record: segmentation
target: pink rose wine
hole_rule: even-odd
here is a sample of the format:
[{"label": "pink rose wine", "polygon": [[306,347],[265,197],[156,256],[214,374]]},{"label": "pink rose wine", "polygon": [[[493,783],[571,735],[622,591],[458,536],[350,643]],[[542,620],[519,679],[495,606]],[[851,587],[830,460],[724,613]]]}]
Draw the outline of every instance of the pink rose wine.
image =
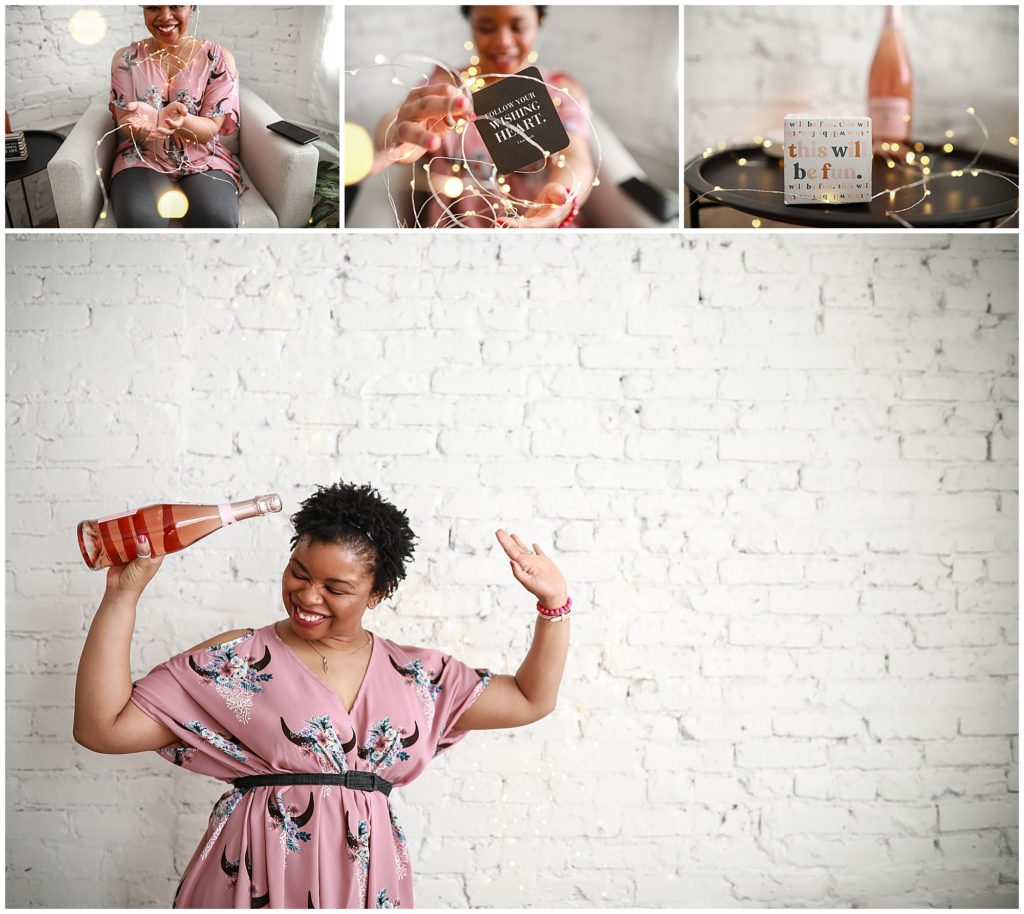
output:
[{"label": "pink rose wine", "polygon": [[910,140],[913,92],[913,79],[910,60],[902,27],[900,6],[888,5],[886,10],[883,28],[869,73],[868,88],[868,113],[872,121],[872,132],[875,150],[879,149],[881,142],[904,143]]},{"label": "pink rose wine", "polygon": [[137,558],[136,537],[141,534],[148,538],[153,557],[179,551],[227,525],[249,518],[281,511],[282,505],[279,495],[269,494],[242,501],[210,505],[164,504],[149,505],[136,510],[93,520],[82,521],[78,526],[78,539],[83,558],[90,569],[97,570],[113,565],[127,564]]}]

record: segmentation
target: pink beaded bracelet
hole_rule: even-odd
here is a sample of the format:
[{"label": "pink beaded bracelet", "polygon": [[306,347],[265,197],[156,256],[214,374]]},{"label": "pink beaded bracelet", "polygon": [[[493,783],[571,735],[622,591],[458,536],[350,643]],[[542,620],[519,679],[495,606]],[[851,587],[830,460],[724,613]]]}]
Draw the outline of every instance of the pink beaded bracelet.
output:
[{"label": "pink beaded bracelet", "polygon": [[539,600],[536,607],[538,613],[547,618],[557,618],[569,614],[572,608],[572,600],[569,596],[565,605],[555,609],[544,608]]}]

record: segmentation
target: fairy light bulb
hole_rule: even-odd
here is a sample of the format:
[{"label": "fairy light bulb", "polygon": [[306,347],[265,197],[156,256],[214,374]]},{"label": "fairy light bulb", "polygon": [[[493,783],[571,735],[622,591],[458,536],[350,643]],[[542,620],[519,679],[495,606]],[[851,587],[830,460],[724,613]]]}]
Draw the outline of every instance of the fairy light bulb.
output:
[{"label": "fairy light bulb", "polygon": [[369,173],[372,167],[374,155],[373,142],[365,128],[355,123],[346,122],[344,130],[344,163],[345,167],[344,184],[349,186],[363,180]]},{"label": "fairy light bulb", "polygon": [[463,46],[465,51],[471,51],[474,49],[474,45],[472,41],[466,41]]},{"label": "fairy light bulb", "polygon": [[68,23],[68,30],[74,40],[83,45],[90,46],[98,44],[104,37],[107,31],[107,22],[99,11],[92,9],[81,9],[72,15]]},{"label": "fairy light bulb", "polygon": [[165,192],[157,200],[157,211],[161,218],[170,219],[181,219],[187,214],[189,208],[188,199],[182,191],[174,189]]},{"label": "fairy light bulb", "polygon": [[472,55],[469,59],[469,63],[474,66],[478,66],[480,62],[480,58],[476,55]]},{"label": "fairy light bulb", "polygon": [[531,50],[527,56],[527,61],[530,63],[535,63],[539,58],[539,54],[536,50]]},{"label": "fairy light bulb", "polygon": [[451,199],[455,199],[463,193],[464,187],[463,181],[459,178],[454,176],[450,176],[445,181],[442,188],[442,192]]},{"label": "fairy light bulb", "polygon": [[381,54],[376,54],[373,59],[376,65],[382,65],[387,62],[387,58]]}]

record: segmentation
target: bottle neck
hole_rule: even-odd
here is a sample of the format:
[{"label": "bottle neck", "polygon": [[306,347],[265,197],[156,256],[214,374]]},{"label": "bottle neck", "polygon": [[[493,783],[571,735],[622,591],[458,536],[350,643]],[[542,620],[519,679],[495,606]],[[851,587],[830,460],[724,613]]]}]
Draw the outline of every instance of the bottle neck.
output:
[{"label": "bottle neck", "polygon": [[[276,495],[264,495],[241,501],[233,502],[220,506],[222,517],[226,522],[235,522],[266,514],[280,511],[282,507],[280,497]],[[224,508],[234,520],[227,521]]]},{"label": "bottle neck", "polygon": [[887,5],[885,8],[885,13],[884,28],[889,29],[901,29],[902,25],[902,15],[901,6],[897,5]]}]

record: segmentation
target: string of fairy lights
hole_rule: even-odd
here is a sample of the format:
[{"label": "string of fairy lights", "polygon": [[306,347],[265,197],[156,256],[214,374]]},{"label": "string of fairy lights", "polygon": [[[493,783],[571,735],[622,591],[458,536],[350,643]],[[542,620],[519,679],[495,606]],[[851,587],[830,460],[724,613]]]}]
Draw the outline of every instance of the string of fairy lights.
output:
[{"label": "string of fairy lights", "polygon": [[[530,75],[516,74],[517,79],[535,82],[548,90],[557,109],[568,99],[586,121],[595,157],[593,178],[582,179],[564,153],[550,153],[517,124],[496,116],[462,116],[454,111],[458,99],[464,99],[472,111],[472,95],[490,80],[507,78],[508,74],[480,72],[478,55],[471,55],[469,67],[459,72],[436,58],[404,53],[390,59],[378,53],[372,63],[345,71],[349,77],[380,69],[391,70],[391,84],[408,90],[416,87],[398,76],[410,71],[419,85],[426,85],[431,78],[421,70],[424,63],[438,68],[457,91],[449,100],[446,114],[424,125],[429,132],[444,122],[456,136],[457,155],[424,154],[423,147],[391,140],[397,125],[397,111],[385,127],[385,149],[374,155],[371,143],[362,142],[363,153],[356,164],[347,156],[346,183],[350,184],[381,172],[390,208],[397,226],[405,225],[392,188],[389,165],[412,164],[421,156],[426,160],[417,164],[424,174],[420,182],[413,176],[409,183],[413,228],[479,227],[508,229],[529,224],[531,217],[578,209],[600,183],[602,156],[600,140],[585,106],[573,96],[569,88]],[[560,203],[542,202],[515,195],[508,174],[502,174],[490,160],[471,158],[467,150],[467,129],[472,122],[489,121],[514,133],[538,152],[537,166],[520,169],[514,174],[537,175],[551,168],[568,174],[566,202]],[[424,218],[433,203],[441,210],[434,219]],[[471,199],[470,208],[459,212],[453,204]],[[359,141],[346,143],[351,157]],[[527,62],[534,63],[539,55],[533,50]],[[424,191],[424,199],[417,202],[417,190]],[[466,41],[465,50],[474,50],[473,42]]]},{"label": "string of fairy lights", "polygon": [[[139,56],[123,60],[123,65],[128,68],[135,98],[130,100],[151,109],[155,124],[159,122],[160,110],[142,100],[135,81],[138,68],[144,63],[155,62],[165,78],[160,94],[162,99],[175,99],[174,85],[197,59],[202,60],[198,53],[206,43],[195,36],[194,27],[200,15],[197,8],[189,23],[189,32],[179,48],[164,48],[150,49],[148,41],[141,42]],[[102,135],[95,145],[94,151],[95,171],[103,199],[100,215],[100,221],[108,220],[110,202],[100,155],[106,137],[127,131],[136,159],[145,167],[165,176],[185,176],[197,172],[185,153],[177,164],[169,160],[169,168],[162,167],[140,147],[140,139],[132,125],[124,121]],[[188,212],[188,197],[179,189],[169,189],[160,195],[156,203],[157,211],[161,218],[183,218]],[[234,180],[210,168],[201,172],[212,180],[227,183],[239,196],[239,190]],[[179,127],[174,133],[190,136],[193,143],[200,142],[195,133]],[[219,135],[215,134],[205,145],[213,151],[220,145]],[[148,136],[142,140],[142,145],[155,141]],[[164,142],[171,137],[157,137]]]},{"label": "string of fairy lights", "polygon": [[[961,166],[944,171],[935,171],[933,167],[937,164],[921,142],[906,145],[896,142],[882,142],[879,149],[888,169],[905,168],[913,173],[913,179],[871,194],[871,201],[888,196],[890,208],[886,209],[884,215],[898,225],[907,228],[916,228],[903,214],[911,212],[924,205],[932,193],[931,182],[972,178],[984,175],[1004,181],[1019,193],[1019,182],[1016,174],[981,167],[977,164],[986,151],[991,139],[990,132],[973,106],[968,106],[963,111],[973,119],[981,134],[982,142],[967,165]],[[716,199],[716,194],[727,192],[739,192],[748,195],[782,196],[786,191],[744,187],[726,188],[717,185],[693,199],[694,205],[706,200],[727,204],[726,200]],[[920,193],[911,203],[896,208],[896,197],[899,192],[920,189]],[[954,153],[955,130],[945,130],[945,141],[940,148],[944,154]],[[701,162],[716,154],[715,148],[709,146],[687,166],[687,170],[699,167]],[[754,137],[755,144],[770,151],[774,145],[772,140],[759,135]],[[1018,215],[1019,205],[1011,213],[996,224],[996,228],[1004,227]],[[740,167],[753,167],[760,164],[740,157],[735,162]],[[727,150],[728,146],[723,140],[716,144],[719,152]],[[761,227],[761,219],[753,218],[750,224],[756,228]],[[1017,136],[1010,136],[1009,143],[1015,147],[1019,142]]]}]

